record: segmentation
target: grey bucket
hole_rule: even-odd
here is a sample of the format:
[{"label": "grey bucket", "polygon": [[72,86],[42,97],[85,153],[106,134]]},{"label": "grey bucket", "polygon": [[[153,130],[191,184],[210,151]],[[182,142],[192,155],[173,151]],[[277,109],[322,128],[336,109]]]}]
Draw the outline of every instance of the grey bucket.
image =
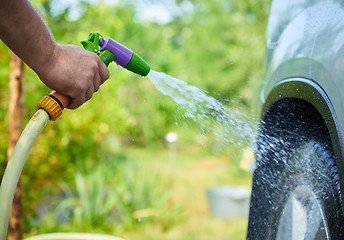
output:
[{"label": "grey bucket", "polygon": [[240,186],[224,186],[222,187],[218,187],[210,189],[207,192],[209,203],[211,213],[216,216],[224,218],[241,217],[247,217],[249,212],[250,196],[250,190],[248,187]]}]

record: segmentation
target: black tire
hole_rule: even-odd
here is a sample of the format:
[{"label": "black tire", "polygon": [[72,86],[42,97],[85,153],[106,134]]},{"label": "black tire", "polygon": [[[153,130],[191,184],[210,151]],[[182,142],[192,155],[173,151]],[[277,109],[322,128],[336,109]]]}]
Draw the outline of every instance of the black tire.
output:
[{"label": "black tire", "polygon": [[287,100],[268,112],[266,116],[269,120],[263,124],[258,142],[257,159],[257,168],[254,172],[247,239],[324,239],[344,239],[344,222],[341,195],[336,164],[328,133],[325,126],[320,122],[324,121],[310,104]]}]

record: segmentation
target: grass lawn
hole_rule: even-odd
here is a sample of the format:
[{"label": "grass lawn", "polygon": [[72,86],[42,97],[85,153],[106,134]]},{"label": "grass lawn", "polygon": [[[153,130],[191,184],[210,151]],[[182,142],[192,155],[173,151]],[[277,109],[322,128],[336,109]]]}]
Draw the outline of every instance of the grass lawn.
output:
[{"label": "grass lawn", "polygon": [[162,229],[161,224],[149,224],[145,225],[143,217],[142,222],[142,226],[132,231],[128,231],[123,233],[122,237],[126,239],[233,239],[245,239],[248,219],[244,217],[240,218],[224,219],[217,217],[211,215],[208,205],[208,201],[206,193],[207,189],[217,186],[230,185],[238,185],[251,186],[251,178],[250,174],[243,171],[239,168],[239,160],[235,160],[231,156],[223,155],[213,155],[208,148],[203,148],[198,145],[190,145],[186,146],[177,146],[175,170],[169,169],[168,156],[167,150],[153,150],[137,149],[133,148],[128,150],[127,154],[131,157],[138,160],[147,171],[150,169],[159,169],[171,180],[172,199],[173,203],[182,206],[182,210],[178,220],[174,221],[167,230]]}]

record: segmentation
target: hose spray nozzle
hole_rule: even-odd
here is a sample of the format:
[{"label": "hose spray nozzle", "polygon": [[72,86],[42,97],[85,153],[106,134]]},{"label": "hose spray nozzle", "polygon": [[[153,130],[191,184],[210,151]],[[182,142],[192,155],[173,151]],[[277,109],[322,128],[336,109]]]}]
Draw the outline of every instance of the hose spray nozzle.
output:
[{"label": "hose spray nozzle", "polygon": [[142,76],[146,76],[150,71],[150,67],[147,63],[131,50],[122,45],[114,40],[108,37],[104,39],[98,32],[92,33],[91,32],[87,40],[81,42],[84,48],[89,51],[94,52],[99,55],[101,59],[107,66],[113,61],[122,67],[126,68],[126,69]]}]

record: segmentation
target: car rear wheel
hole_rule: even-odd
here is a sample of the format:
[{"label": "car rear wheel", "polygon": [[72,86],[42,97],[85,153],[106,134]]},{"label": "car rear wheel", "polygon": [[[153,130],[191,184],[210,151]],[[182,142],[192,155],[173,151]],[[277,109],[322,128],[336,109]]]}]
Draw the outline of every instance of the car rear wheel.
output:
[{"label": "car rear wheel", "polygon": [[[332,156],[324,147],[317,143],[311,141],[301,146],[293,152],[293,156],[281,173],[277,182],[270,202],[261,202],[266,208],[270,208],[269,214],[264,216],[265,228],[266,239],[342,239],[343,219],[343,213],[338,180],[337,168],[334,160]],[[256,174],[255,178],[264,177]],[[251,203],[253,208],[256,203]]]},{"label": "car rear wheel", "polygon": [[337,173],[337,169],[334,160],[325,148],[315,142],[311,141],[298,148],[294,153],[292,158],[283,170],[275,192],[269,221],[271,224],[268,229],[268,239],[330,239],[330,236],[337,236],[338,226],[343,218],[341,206],[337,207],[336,200],[339,190]]}]

